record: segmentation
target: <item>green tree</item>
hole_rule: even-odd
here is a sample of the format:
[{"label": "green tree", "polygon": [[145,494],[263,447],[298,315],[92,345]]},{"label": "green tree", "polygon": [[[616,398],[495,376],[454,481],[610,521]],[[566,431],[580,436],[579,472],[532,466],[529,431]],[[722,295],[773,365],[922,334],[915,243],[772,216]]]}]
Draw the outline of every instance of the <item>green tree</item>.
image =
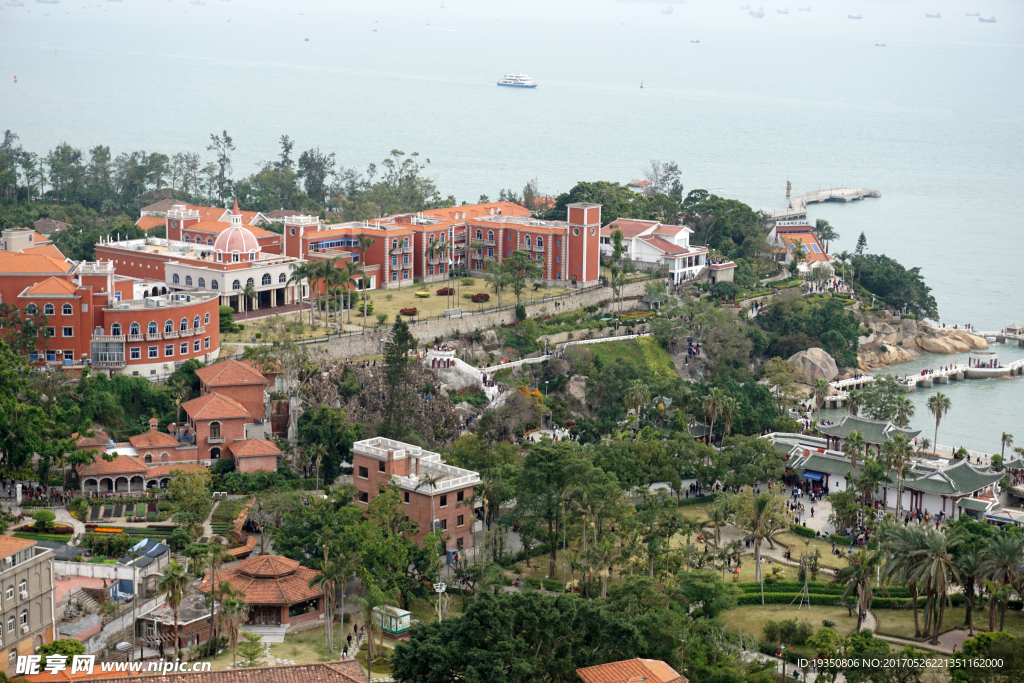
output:
[{"label": "green tree", "polygon": [[262,635],[246,632],[242,633],[243,640],[237,649],[242,656],[241,667],[250,668],[262,666],[268,651],[269,647],[262,642]]},{"label": "green tree", "polygon": [[748,487],[734,497],[734,513],[737,526],[748,533],[753,538],[755,570],[757,579],[761,583],[762,605],[764,601],[763,573],[760,562],[761,556],[760,551],[762,543],[766,541],[772,546],[772,535],[778,531],[787,528],[790,521],[787,503],[783,496],[772,492],[755,493],[753,489]]},{"label": "green tree", "polygon": [[49,664],[48,658],[52,656],[63,655],[65,658],[65,666],[71,668],[71,658],[77,655],[86,655],[86,646],[74,638],[61,638],[41,646],[36,650],[36,654],[42,657],[42,661]]},{"label": "green tree", "polygon": [[741,591],[734,585],[726,582],[714,572],[709,571],[683,572],[678,578],[679,593],[685,597],[690,607],[697,607],[704,618],[711,619],[722,612],[735,606]]},{"label": "green tree", "polygon": [[398,440],[404,438],[406,430],[405,422],[407,414],[411,410],[408,382],[409,353],[415,351],[417,342],[410,332],[407,323],[397,314],[384,349],[385,376],[385,405],[380,432],[382,436]]},{"label": "green tree", "polygon": [[322,466],[322,475],[325,482],[333,482],[341,473],[343,466],[352,462],[351,453],[352,444],[361,438],[361,424],[348,422],[346,414],[342,409],[321,405],[303,413],[298,422],[297,446],[309,450],[316,444],[324,447]]},{"label": "green tree", "polygon": [[165,567],[157,589],[160,593],[165,595],[167,603],[172,609],[174,617],[174,641],[175,657],[179,657],[180,650],[178,620],[179,614],[179,608],[185,597],[191,580],[184,566],[178,564],[174,559]]},{"label": "green tree", "polygon": [[832,241],[838,240],[840,236],[829,223],[826,219],[817,219],[813,230],[818,239],[825,245],[826,253],[828,253],[829,246]]},{"label": "green tree", "polygon": [[870,585],[876,570],[882,559],[882,554],[877,551],[862,550],[855,558],[848,559],[849,565],[839,570],[830,585],[841,585],[846,586],[841,601],[846,602],[849,598],[854,597],[857,611],[857,630],[860,630],[864,615],[869,608],[872,596]]},{"label": "green tree", "polygon": [[514,250],[510,256],[504,258],[500,264],[501,270],[516,296],[517,306],[521,304],[521,295],[528,281],[538,279],[544,276],[540,261],[532,258],[529,251]]},{"label": "green tree", "polygon": [[[1022,575],[1022,565],[1024,565],[1024,538],[1015,538],[1007,534],[1000,534],[990,539],[984,550],[985,558],[982,562],[979,569],[979,576],[997,586],[1011,587],[1018,583]],[[989,631],[996,631],[996,614],[998,602],[996,599],[989,599]],[[1005,602],[999,610],[1004,618],[1006,606]]]},{"label": "green tree", "polygon": [[231,597],[222,601],[219,611],[216,616],[219,631],[227,636],[233,655],[233,667],[237,667],[237,657],[241,630],[248,618],[249,606],[239,598]]},{"label": "green tree", "polygon": [[844,455],[850,459],[851,465],[850,471],[851,477],[855,476],[856,472],[858,457],[865,453],[866,446],[866,442],[861,434],[855,430],[851,430],[843,440],[842,449]]},{"label": "green tree", "polygon": [[867,242],[866,237],[864,232],[861,232],[857,240],[855,251],[856,256],[862,256],[866,252],[867,246]]},{"label": "green tree", "polygon": [[[986,633],[982,632],[964,642],[961,651],[954,654],[948,668],[951,683],[1016,683],[1024,678],[1024,637],[1015,637],[1006,633]],[[990,666],[978,666],[982,663],[990,663]]]},{"label": "green tree", "polygon": [[219,200],[223,202],[229,191],[230,183],[230,176],[232,169],[230,153],[236,150],[232,139],[225,129],[221,135],[210,134],[211,142],[206,150],[214,152],[216,156],[217,170],[215,181]]},{"label": "green tree", "polygon": [[945,394],[939,392],[929,397],[926,405],[929,411],[935,418],[935,437],[934,442],[936,449],[938,445],[937,433],[942,417],[946,415],[951,409],[951,401]]}]

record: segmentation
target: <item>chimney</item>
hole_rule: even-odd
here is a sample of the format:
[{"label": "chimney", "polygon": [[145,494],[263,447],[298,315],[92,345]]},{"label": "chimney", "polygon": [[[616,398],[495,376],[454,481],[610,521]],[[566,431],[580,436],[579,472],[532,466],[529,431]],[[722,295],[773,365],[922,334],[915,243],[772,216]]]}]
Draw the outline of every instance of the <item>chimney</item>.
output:
[{"label": "chimney", "polygon": [[151,418],[147,421],[151,432],[156,432],[158,427],[159,422],[157,418]]}]

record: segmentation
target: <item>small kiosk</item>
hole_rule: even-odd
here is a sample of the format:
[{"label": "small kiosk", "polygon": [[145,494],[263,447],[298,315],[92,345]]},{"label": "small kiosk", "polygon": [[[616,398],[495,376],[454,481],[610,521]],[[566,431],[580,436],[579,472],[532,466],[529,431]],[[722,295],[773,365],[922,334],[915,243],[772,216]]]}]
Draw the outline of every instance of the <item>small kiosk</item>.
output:
[{"label": "small kiosk", "polygon": [[403,638],[410,628],[412,616],[411,612],[393,607],[375,607],[373,610],[374,618],[377,619],[381,629],[386,636],[397,638]]}]

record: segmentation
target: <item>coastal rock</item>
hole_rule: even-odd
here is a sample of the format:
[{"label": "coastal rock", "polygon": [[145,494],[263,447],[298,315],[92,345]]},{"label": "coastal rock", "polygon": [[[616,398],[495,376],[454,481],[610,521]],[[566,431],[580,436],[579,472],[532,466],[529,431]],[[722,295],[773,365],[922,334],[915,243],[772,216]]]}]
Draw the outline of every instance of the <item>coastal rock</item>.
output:
[{"label": "coastal rock", "polygon": [[877,369],[897,364],[913,361],[916,357],[915,354],[905,348],[898,346],[885,346],[884,351],[880,349],[876,350],[866,350],[858,355],[859,366],[861,370],[866,370]]},{"label": "coastal rock", "polygon": [[806,384],[812,384],[817,379],[821,378],[830,382],[838,376],[838,368],[833,358],[821,348],[813,347],[791,356],[788,361],[803,372]]},{"label": "coastal rock", "polygon": [[500,341],[497,332],[492,329],[487,329],[482,332],[481,343],[484,350],[489,351],[497,349],[500,345]]},{"label": "coastal rock", "polygon": [[569,395],[581,401],[585,401],[586,397],[586,384],[587,376],[573,375],[570,379],[566,389]]}]

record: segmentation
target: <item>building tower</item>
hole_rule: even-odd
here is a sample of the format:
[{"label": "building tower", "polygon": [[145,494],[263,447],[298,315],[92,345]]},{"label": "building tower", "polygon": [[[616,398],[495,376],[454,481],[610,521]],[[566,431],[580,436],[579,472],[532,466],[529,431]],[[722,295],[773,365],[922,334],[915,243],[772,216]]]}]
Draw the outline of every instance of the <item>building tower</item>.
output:
[{"label": "building tower", "polygon": [[587,283],[595,282],[599,279],[600,253],[601,204],[581,202],[566,205],[569,228],[567,237],[569,247],[568,266],[566,277],[570,282]]}]

